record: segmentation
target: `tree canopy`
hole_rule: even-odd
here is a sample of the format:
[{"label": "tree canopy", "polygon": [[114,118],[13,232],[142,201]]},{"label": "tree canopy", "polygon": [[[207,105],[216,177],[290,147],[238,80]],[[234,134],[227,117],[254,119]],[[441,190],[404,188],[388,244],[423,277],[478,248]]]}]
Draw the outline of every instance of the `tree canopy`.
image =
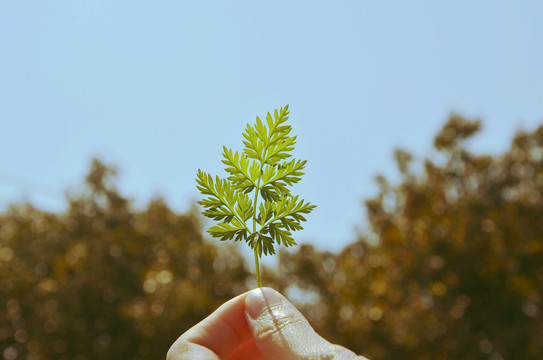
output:
[{"label": "tree canopy", "polygon": [[198,216],[194,213],[177,215],[160,199],[152,200],[144,211],[133,211],[128,200],[120,195],[114,185],[114,170],[95,160],[86,179],[87,189],[82,195],[68,199],[70,209],[64,214],[49,214],[28,205],[13,206],[0,217],[0,338],[0,347],[5,359],[151,359],[164,358],[168,348],[179,335],[204,317],[218,305],[245,290],[246,269],[240,253],[228,246],[214,247],[203,238]]},{"label": "tree canopy", "polygon": [[[373,359],[543,359],[543,317],[542,313],[543,281],[543,125],[531,132],[517,132],[508,151],[498,156],[472,153],[465,144],[478,133],[482,123],[453,114],[433,141],[440,160],[426,160],[419,172],[410,153],[399,149],[394,154],[402,180],[394,184],[381,176],[377,178],[381,191],[373,198],[365,201],[371,233],[360,236],[338,253],[323,252],[306,243],[293,252],[280,251],[279,271],[266,271],[265,282],[285,293],[297,288],[315,295],[312,302],[298,304],[320,335]],[[162,359],[174,339],[225,301],[248,289],[250,277],[244,260],[236,248],[224,243],[216,245],[204,238],[197,210],[178,215],[161,199],[152,200],[143,210],[135,210],[115,186],[115,170],[95,159],[86,178],[86,189],[80,194],[67,198],[68,210],[64,213],[47,213],[28,204],[14,205],[0,215],[0,351],[4,359]]]},{"label": "tree canopy", "polygon": [[323,335],[373,359],[543,359],[543,318],[541,312],[543,293],[543,125],[532,132],[518,132],[507,152],[499,156],[477,155],[467,150],[465,142],[479,131],[481,123],[453,114],[435,138],[435,148],[447,159],[441,164],[426,159],[422,174],[413,173],[410,166],[412,155],[397,149],[395,156],[402,177],[398,184],[392,185],[382,176],[376,178],[380,185],[379,195],[365,202],[373,236],[361,237],[338,254],[317,251],[310,245],[293,254],[282,252],[283,275],[288,275],[289,282],[281,286],[295,285],[318,294],[317,302],[308,306],[306,311],[317,328]]}]

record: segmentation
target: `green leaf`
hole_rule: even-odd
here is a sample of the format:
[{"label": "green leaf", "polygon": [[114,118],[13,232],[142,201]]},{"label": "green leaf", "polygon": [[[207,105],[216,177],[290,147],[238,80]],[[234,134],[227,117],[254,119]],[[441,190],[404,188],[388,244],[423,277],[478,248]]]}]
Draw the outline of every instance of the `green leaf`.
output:
[{"label": "green leaf", "polygon": [[310,213],[316,207],[296,196],[292,196],[289,187],[299,182],[304,174],[306,161],[291,159],[291,153],[296,143],[296,136],[290,136],[291,126],[286,125],[289,115],[288,105],[267,115],[264,122],[258,116],[254,125],[247,124],[243,136],[244,149],[240,152],[223,147],[223,164],[228,175],[226,179],[212,176],[198,169],[196,180],[198,189],[205,198],[197,202],[204,208],[203,215],[219,222],[208,230],[211,236],[224,240],[245,241],[255,252],[255,260],[258,270],[258,258],[264,255],[275,254],[274,244],[286,246],[296,245],[291,232],[303,229],[300,223],[307,220],[303,215]]},{"label": "green leaf", "polygon": [[227,166],[224,170],[231,174],[228,178],[234,188],[245,191],[249,188],[253,189],[256,185],[256,181],[258,178],[258,174],[259,170],[256,170],[257,176],[250,175],[256,171],[254,170],[255,164],[258,169],[258,163],[254,162],[251,165],[251,174],[249,171],[249,166],[250,162],[245,154],[240,154],[224,147],[223,148],[223,154],[224,160],[221,161]]},{"label": "green leaf", "polygon": [[236,219],[234,219],[231,224],[227,223],[220,223],[208,229],[208,233],[215,237],[219,238],[222,241],[233,239],[237,241],[244,239],[247,235],[247,231],[241,223]]},{"label": "green leaf", "polygon": [[291,185],[300,181],[302,175],[305,175],[302,171],[305,167],[306,161],[292,160],[287,162],[279,168],[278,168],[276,172],[269,172],[268,176],[263,176],[263,186],[276,183],[281,182],[286,185]]}]

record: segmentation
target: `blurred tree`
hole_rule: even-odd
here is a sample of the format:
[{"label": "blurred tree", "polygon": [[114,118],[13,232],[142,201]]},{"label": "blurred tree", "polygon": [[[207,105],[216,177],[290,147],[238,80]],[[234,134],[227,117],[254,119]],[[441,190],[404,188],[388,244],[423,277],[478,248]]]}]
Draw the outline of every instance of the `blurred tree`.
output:
[{"label": "blurred tree", "polygon": [[373,235],[354,242],[337,255],[317,251],[311,246],[303,246],[295,253],[281,252],[281,271],[275,282],[284,292],[292,285],[318,295],[318,301],[307,305],[304,310],[319,333],[373,359],[543,359],[543,318],[541,310],[543,298],[543,125],[531,133],[517,132],[509,150],[501,156],[475,155],[466,149],[465,142],[480,130],[480,122],[468,120],[454,113],[434,140],[435,148],[445,156],[441,164],[426,160],[423,174],[417,175],[410,169],[411,155],[400,149],[394,154],[403,180],[394,187],[383,176],[377,179],[381,189],[379,194],[365,203]]},{"label": "blurred tree", "polygon": [[0,351],[4,359],[154,359],[163,358],[172,342],[184,331],[202,319],[221,303],[245,290],[246,271],[242,257],[234,248],[222,244],[218,249],[203,239],[198,216],[193,212],[183,215],[176,214],[160,199],[153,200],[144,211],[134,211],[116,189],[114,183],[115,171],[95,160],[86,179],[87,189],[82,195],[69,199],[69,208],[66,214],[49,214],[28,205],[13,206],[5,213],[0,215]]},{"label": "blurred tree", "polygon": [[[305,291],[317,298],[302,309],[321,335],[374,359],[543,359],[543,316],[542,312],[543,282],[543,126],[530,133],[518,132],[507,152],[500,156],[475,155],[467,150],[464,143],[480,130],[480,123],[453,114],[434,140],[435,147],[443,156],[443,161],[425,161],[423,174],[416,174],[410,166],[413,159],[409,152],[398,150],[394,153],[402,180],[395,186],[379,176],[380,193],[365,204],[373,233],[354,242],[338,254],[318,251],[309,245],[300,246],[295,253],[280,252],[279,272],[265,271],[265,282],[290,295]],[[226,300],[246,290],[247,276],[244,261],[236,249],[222,243],[217,247],[203,239],[197,213],[176,214],[160,199],[152,200],[144,211],[135,211],[115,187],[115,171],[95,160],[86,179],[87,188],[82,194],[69,198],[69,208],[65,214],[51,214],[27,205],[15,205],[0,216],[0,352],[5,360],[88,359],[162,359],[173,340]]]}]

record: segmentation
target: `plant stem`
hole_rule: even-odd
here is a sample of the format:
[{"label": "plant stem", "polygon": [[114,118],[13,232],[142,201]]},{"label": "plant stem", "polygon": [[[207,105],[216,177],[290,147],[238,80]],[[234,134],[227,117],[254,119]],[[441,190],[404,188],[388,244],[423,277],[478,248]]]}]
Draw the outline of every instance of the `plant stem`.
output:
[{"label": "plant stem", "polygon": [[254,251],[255,260],[256,272],[257,280],[257,284],[260,289],[261,287],[261,283],[259,267],[259,262],[258,255],[256,247]]}]

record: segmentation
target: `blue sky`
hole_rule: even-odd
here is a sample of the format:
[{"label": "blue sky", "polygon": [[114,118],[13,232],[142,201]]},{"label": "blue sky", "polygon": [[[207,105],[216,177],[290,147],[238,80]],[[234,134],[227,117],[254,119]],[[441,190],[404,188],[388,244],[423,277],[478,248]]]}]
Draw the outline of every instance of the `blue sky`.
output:
[{"label": "blue sky", "polygon": [[295,235],[299,242],[311,242],[322,249],[337,250],[355,238],[355,227],[365,224],[362,201],[378,193],[374,178],[379,173],[394,179],[397,175],[392,154],[397,146],[414,153],[416,161],[435,156],[431,141],[452,111],[483,120],[484,129],[471,145],[476,152],[500,153],[506,149],[516,129],[532,130],[543,121],[543,2],[537,1],[194,1],[0,1],[0,210],[13,201],[27,200],[46,210],[63,211],[65,191],[79,192],[92,156],[119,167],[119,188],[140,207],[152,197],[161,194],[174,209],[185,212],[198,197],[194,180],[197,168],[222,175],[221,158],[222,145],[240,150],[245,124],[275,109],[290,103],[292,132],[299,137],[294,157],[308,160],[307,173],[295,190],[318,207],[309,217],[305,230]]}]

